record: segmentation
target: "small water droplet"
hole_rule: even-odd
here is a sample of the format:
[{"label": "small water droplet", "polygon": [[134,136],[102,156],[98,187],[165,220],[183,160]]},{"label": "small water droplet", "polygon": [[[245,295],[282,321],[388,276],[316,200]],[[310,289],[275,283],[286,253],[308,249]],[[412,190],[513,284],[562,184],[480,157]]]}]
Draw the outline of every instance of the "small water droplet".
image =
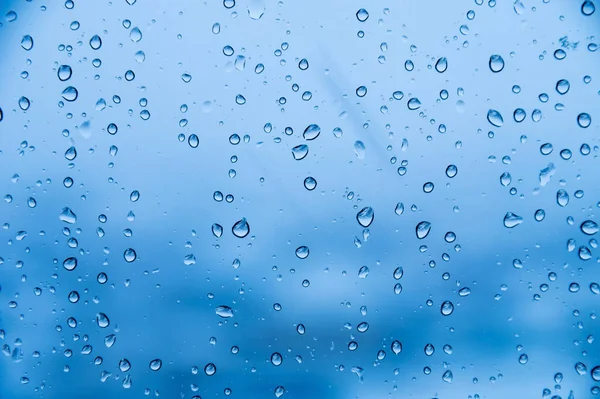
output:
[{"label": "small water droplet", "polygon": [[162,360],[160,359],[153,359],[155,360],[151,360],[149,364],[149,368],[153,371],[159,371],[162,366]]},{"label": "small water droplet", "polygon": [[248,235],[250,231],[250,227],[245,218],[242,218],[242,219],[236,222],[232,227],[232,232],[235,236],[239,238],[243,238],[247,236]]},{"label": "small water droplet", "polygon": [[209,363],[205,366],[204,371],[207,376],[212,376],[216,373],[217,369],[214,363]]},{"label": "small water droplet", "polygon": [[279,366],[282,364],[283,360],[282,356],[280,353],[276,352],[274,352],[271,356],[270,360],[271,362],[274,366]]},{"label": "small water droplet", "polygon": [[310,251],[308,247],[306,246],[299,246],[295,251],[296,256],[300,259],[306,259],[309,255]]},{"label": "small water droplet", "polygon": [[136,43],[142,40],[142,33],[138,27],[134,27],[130,32],[129,37],[131,41]]},{"label": "small water droplet", "polygon": [[89,42],[90,46],[93,50],[97,50],[101,48],[102,44],[102,41],[99,35],[94,35],[90,40]]},{"label": "small water droplet", "polygon": [[447,58],[445,57],[440,57],[436,62],[435,67],[436,71],[440,73],[444,73],[447,70],[448,66]]}]

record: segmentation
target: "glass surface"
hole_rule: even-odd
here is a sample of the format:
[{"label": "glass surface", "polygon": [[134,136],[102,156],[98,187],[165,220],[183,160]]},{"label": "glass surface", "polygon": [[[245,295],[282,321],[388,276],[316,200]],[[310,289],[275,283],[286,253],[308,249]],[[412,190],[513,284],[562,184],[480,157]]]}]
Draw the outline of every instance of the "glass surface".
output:
[{"label": "glass surface", "polygon": [[0,398],[8,398],[350,398],[600,398],[600,260],[597,239],[600,192],[598,142],[600,138],[599,13],[591,0],[314,1],[232,0],[4,1],[0,2],[0,342]]}]

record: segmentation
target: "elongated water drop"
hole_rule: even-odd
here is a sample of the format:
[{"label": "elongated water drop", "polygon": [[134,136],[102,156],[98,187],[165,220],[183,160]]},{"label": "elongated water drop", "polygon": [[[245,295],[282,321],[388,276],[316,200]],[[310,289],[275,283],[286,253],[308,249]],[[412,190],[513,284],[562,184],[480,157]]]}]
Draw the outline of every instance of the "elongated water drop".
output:
[{"label": "elongated water drop", "polygon": [[233,310],[230,306],[222,305],[215,308],[215,313],[219,316],[223,318],[229,318],[233,317]]},{"label": "elongated water drop", "polygon": [[431,228],[431,223],[426,221],[421,221],[423,222],[418,223],[416,227],[416,235],[418,239],[425,239],[430,232]]},{"label": "elongated water drop", "polygon": [[292,148],[292,154],[294,159],[297,160],[301,160],[305,158],[308,154],[309,150],[308,146],[304,144],[300,145],[299,145]]},{"label": "elongated water drop", "polygon": [[523,222],[523,218],[511,212],[507,212],[505,215],[503,222],[505,227],[509,228],[513,228],[522,223]]},{"label": "elongated water drop", "polygon": [[356,216],[356,218],[358,222],[362,227],[366,228],[370,226],[374,219],[374,212],[372,208],[370,207],[365,207],[359,211]]},{"label": "elongated water drop", "polygon": [[503,118],[499,111],[491,109],[490,109],[487,114],[487,119],[489,123],[496,127],[502,127],[504,123]]},{"label": "elongated water drop", "polygon": [[303,138],[307,140],[313,140],[317,138],[321,132],[321,128],[316,124],[311,124],[306,127],[303,133]]}]

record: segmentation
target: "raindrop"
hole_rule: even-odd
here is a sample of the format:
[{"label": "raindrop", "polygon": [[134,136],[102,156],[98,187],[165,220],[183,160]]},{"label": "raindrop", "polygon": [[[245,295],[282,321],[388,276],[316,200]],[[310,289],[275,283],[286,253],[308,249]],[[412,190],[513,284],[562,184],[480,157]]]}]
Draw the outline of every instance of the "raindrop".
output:
[{"label": "raindrop", "polygon": [[301,70],[305,70],[309,68],[309,64],[307,60],[308,59],[302,58],[304,59],[301,59],[298,65],[299,69]]},{"label": "raindrop", "polygon": [[523,218],[511,212],[507,212],[504,217],[504,218],[503,222],[505,227],[509,228],[513,228],[522,223],[523,222]]},{"label": "raindrop", "polygon": [[317,186],[317,182],[315,178],[308,176],[310,177],[306,177],[304,181],[304,186],[307,190],[311,191],[315,189]]},{"label": "raindrop", "polygon": [[134,27],[130,32],[129,37],[131,41],[136,43],[140,41],[142,38],[142,33],[138,27]]},{"label": "raindrop", "polygon": [[247,236],[248,235],[250,231],[250,227],[245,218],[242,218],[242,219],[236,222],[232,227],[232,232],[235,236],[239,238],[243,238]]},{"label": "raindrop", "polygon": [[320,134],[321,133],[321,129],[318,125],[314,124],[310,124],[312,125],[307,126],[304,131],[303,134],[303,138],[307,140],[313,140],[317,138]]},{"label": "raindrop", "polygon": [[556,196],[557,204],[562,207],[564,207],[568,205],[569,201],[569,196],[565,189],[560,189],[559,191],[558,189]]},{"label": "raindrop", "polygon": [[394,212],[399,216],[404,212],[404,204],[402,202],[398,202],[396,205]]},{"label": "raindrop", "polygon": [[126,372],[130,370],[131,368],[131,363],[126,359],[121,359],[119,362],[119,368],[122,372]]},{"label": "raindrop", "polygon": [[68,271],[72,271],[76,268],[78,263],[76,258],[72,257],[69,257],[63,261],[63,267]]},{"label": "raindrop", "polygon": [[556,90],[559,94],[563,95],[567,93],[568,92],[570,88],[570,84],[568,80],[562,79],[556,83]]},{"label": "raindrop", "polygon": [[130,201],[133,202],[137,202],[139,200],[140,196],[140,194],[138,190],[135,190],[130,193]]},{"label": "raindrop", "polygon": [[29,35],[24,35],[21,41],[21,46],[24,50],[28,51],[32,49],[34,43],[33,42],[33,38]]},{"label": "raindrop", "polygon": [[136,260],[137,256],[135,249],[129,248],[124,251],[124,255],[123,255],[126,262],[130,263]]},{"label": "raindrop", "polygon": [[222,236],[223,232],[223,228],[220,224],[214,223],[212,226],[212,232],[215,237],[219,238]]},{"label": "raindrop", "polygon": [[219,316],[223,318],[229,318],[233,317],[233,309],[228,306],[224,305],[216,307],[215,309],[215,313]]},{"label": "raindrop", "polygon": [[407,104],[408,109],[411,110],[416,110],[420,108],[421,104],[420,100],[417,98],[410,98]]},{"label": "raindrop", "polygon": [[590,126],[591,122],[591,118],[589,114],[585,113],[580,113],[577,118],[578,125],[583,128],[587,128]]},{"label": "raindrop", "polygon": [[354,146],[354,152],[358,159],[364,159],[365,155],[365,150],[366,150],[365,146],[363,142],[358,140],[359,141],[355,141]]},{"label": "raindrop", "polygon": [[72,102],[76,100],[78,96],[78,92],[76,88],[72,86],[69,86],[63,90],[62,95],[63,99],[67,101]]},{"label": "raindrop", "polygon": [[281,354],[277,352],[274,352],[271,356],[270,360],[273,365],[276,366],[280,366],[282,363],[283,359]]},{"label": "raindrop", "polygon": [[449,370],[446,370],[442,376],[442,380],[447,383],[452,383],[453,379],[453,375],[451,371]]},{"label": "raindrop", "polygon": [[246,102],[246,100],[244,96],[240,94],[237,94],[235,100],[236,104],[240,105],[244,105]]},{"label": "raindrop", "polygon": [[306,246],[299,246],[295,251],[296,256],[300,259],[306,259],[309,255],[310,252],[308,247]]},{"label": "raindrop", "polygon": [[391,349],[394,354],[397,355],[402,352],[402,345],[400,341],[396,340],[394,340],[391,345]]},{"label": "raindrop", "polygon": [[305,158],[308,155],[309,149],[308,145],[302,144],[292,148],[292,154],[294,159],[297,160],[301,160]]},{"label": "raindrop", "polygon": [[575,365],[575,369],[578,374],[581,375],[585,375],[587,372],[587,368],[585,364],[581,362],[577,362]]},{"label": "raindrop", "polygon": [[274,391],[274,395],[278,398],[285,394],[286,391],[284,387],[282,386],[277,386]]},{"label": "raindrop", "polygon": [[594,235],[598,232],[599,228],[597,223],[591,220],[586,220],[588,221],[584,221],[581,225],[580,228],[583,233],[587,235]]},{"label": "raindrop", "polygon": [[446,169],[446,174],[448,178],[453,178],[457,175],[458,171],[457,167],[456,166],[451,164]]},{"label": "raindrop", "polygon": [[368,276],[369,272],[369,268],[367,266],[363,266],[359,269],[358,276],[359,278],[364,279]]},{"label": "raindrop", "polygon": [[490,70],[494,73],[498,73],[502,71],[504,67],[505,64],[503,58],[499,55],[495,54],[490,56],[489,62],[489,66]]},{"label": "raindrop", "polygon": [[77,156],[77,152],[75,147],[74,146],[70,146],[72,147],[68,148],[64,155],[66,159],[70,161],[74,160]]},{"label": "raindrop", "polygon": [[29,109],[30,105],[30,100],[26,97],[23,96],[19,98],[18,103],[19,106],[21,110],[25,111]]},{"label": "raindrop", "polygon": [[356,14],[357,19],[361,22],[365,22],[369,17],[369,13],[364,9],[362,8],[358,10]]},{"label": "raindrop", "polygon": [[101,328],[105,328],[109,326],[110,322],[110,321],[106,314],[100,312],[96,314],[96,319],[97,325]]},{"label": "raindrop", "polygon": [[500,127],[503,126],[503,118],[501,114],[496,110],[490,109],[487,114],[487,119],[489,123],[496,127]]},{"label": "raindrop", "polygon": [[595,11],[595,6],[592,0],[586,0],[582,3],[581,8],[581,12],[586,16],[591,16]]},{"label": "raindrop", "polygon": [[205,366],[204,371],[207,376],[213,376],[216,372],[217,370],[215,364],[211,363],[209,363]]},{"label": "raindrop", "polygon": [[452,314],[454,310],[454,306],[452,302],[448,301],[444,301],[441,306],[441,314],[445,316],[448,316]]},{"label": "raindrop", "polygon": [[356,95],[359,97],[364,97],[367,93],[367,88],[364,86],[359,86],[356,90]]},{"label": "raindrop", "polygon": [[435,67],[436,71],[440,73],[444,73],[447,69],[448,67],[448,63],[446,57],[440,57],[436,62]]},{"label": "raindrop", "polygon": [[356,216],[356,218],[358,222],[362,227],[366,228],[370,226],[374,219],[374,212],[372,208],[370,207],[365,207],[359,211]]},{"label": "raindrop", "polygon": [[89,42],[90,46],[93,50],[97,50],[101,48],[102,44],[102,41],[99,35],[94,35],[90,40]]},{"label": "raindrop", "polygon": [[357,331],[361,333],[365,333],[369,328],[369,324],[366,322],[361,322],[357,327]]},{"label": "raindrop", "polygon": [[418,223],[416,227],[416,235],[418,239],[423,239],[427,237],[430,232],[431,228],[431,223],[426,221],[421,221],[423,222]]},{"label": "raindrop", "polygon": [[65,208],[64,207],[59,215],[59,220],[69,224],[73,224],[77,222],[77,217],[73,211],[70,208],[66,207]]},{"label": "raindrop", "polygon": [[543,209],[539,209],[535,211],[534,216],[534,217],[537,222],[541,222],[545,217],[545,212]]},{"label": "raindrop", "polygon": [[155,359],[149,362],[149,368],[153,371],[159,371],[162,366],[162,360],[160,359]]}]

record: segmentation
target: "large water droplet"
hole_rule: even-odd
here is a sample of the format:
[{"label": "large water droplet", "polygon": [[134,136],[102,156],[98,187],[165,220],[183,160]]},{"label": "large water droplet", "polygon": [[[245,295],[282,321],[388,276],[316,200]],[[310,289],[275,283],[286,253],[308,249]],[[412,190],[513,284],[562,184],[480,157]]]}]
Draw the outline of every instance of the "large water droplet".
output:
[{"label": "large water droplet", "polygon": [[230,306],[222,305],[215,308],[215,313],[219,316],[223,318],[229,318],[233,317],[233,310]]},{"label": "large water droplet", "polygon": [[23,96],[19,98],[18,103],[20,109],[24,111],[28,110],[30,106],[30,100],[26,97]]},{"label": "large water droplet", "polygon": [[402,345],[400,341],[396,340],[394,340],[391,345],[391,349],[394,354],[397,355],[402,352]]},{"label": "large water droplet", "polygon": [[139,42],[142,38],[142,33],[138,27],[134,27],[130,32],[129,37],[132,42]]},{"label": "large water droplet", "polygon": [[245,218],[242,218],[242,219],[236,222],[232,227],[232,232],[235,236],[239,238],[243,238],[247,236],[248,235],[250,231],[250,227]]},{"label": "large water droplet", "polygon": [[282,386],[277,386],[274,391],[274,395],[278,398],[285,394],[286,391],[284,387]]},{"label": "large water droplet", "polygon": [[581,224],[580,228],[583,233],[587,235],[593,235],[597,233],[599,229],[598,224],[595,222],[591,220],[586,220]]},{"label": "large water droplet", "polygon": [[223,228],[220,224],[214,223],[212,226],[212,232],[215,237],[219,238],[222,236],[223,232]]},{"label": "large water droplet", "polygon": [[441,306],[441,314],[445,316],[448,316],[453,313],[454,309],[454,306],[452,302],[448,301],[444,301]]},{"label": "large water droplet", "polygon": [[431,228],[431,223],[426,221],[421,221],[423,222],[418,223],[416,227],[416,235],[418,239],[425,239],[430,232]]},{"label": "large water droplet", "polygon": [[587,113],[580,113],[577,118],[577,122],[579,126],[583,128],[587,128],[590,126],[591,122],[591,116]]},{"label": "large water droplet", "polygon": [[153,371],[159,371],[162,366],[162,360],[160,359],[153,359],[155,360],[151,360],[149,364],[149,368]]},{"label": "large water droplet", "polygon": [[582,3],[581,7],[581,11],[583,15],[587,16],[591,16],[595,11],[595,6],[592,0],[586,0]]},{"label": "large water droplet", "polygon": [[420,100],[417,98],[410,98],[408,101],[407,106],[409,110],[416,110],[420,108],[421,104]]},{"label": "large water droplet", "polygon": [[447,70],[448,64],[446,57],[440,57],[436,62],[435,67],[436,71],[440,73],[444,73]]},{"label": "large water droplet", "polygon": [[489,63],[489,67],[492,72],[497,73],[501,72],[503,69],[505,65],[503,58],[499,55],[495,54],[490,56]]},{"label": "large water droplet", "polygon": [[306,259],[309,255],[310,251],[308,247],[306,246],[299,246],[295,251],[296,256],[300,259]]},{"label": "large water droplet", "polygon": [[317,125],[316,124],[312,124],[308,126],[307,126],[303,133],[303,135],[304,139],[309,140],[313,140],[317,138],[321,132],[321,128]]},{"label": "large water droplet", "polygon": [[213,376],[216,372],[217,370],[215,364],[211,363],[209,363],[205,366],[204,371],[207,376]]},{"label": "large water droplet", "polygon": [[557,192],[556,196],[557,204],[562,207],[564,207],[568,205],[569,201],[569,196],[565,189],[559,189]]},{"label": "large water droplet", "polygon": [[270,361],[271,359],[271,363],[275,366],[280,366],[282,363],[283,359],[281,354],[277,352],[274,352],[271,356]]},{"label": "large water droplet", "polygon": [[63,99],[67,101],[72,102],[76,100],[78,96],[78,92],[76,88],[72,86],[69,86],[63,90],[62,95]]},{"label": "large water droplet", "polygon": [[105,328],[109,326],[110,325],[110,321],[106,314],[99,312],[98,314],[97,312],[96,319],[97,325],[101,328]]},{"label": "large water droplet", "polygon": [[374,219],[374,212],[372,208],[370,207],[365,207],[359,211],[356,216],[356,218],[358,222],[362,227],[366,228],[370,226]]},{"label": "large water droplet", "polygon": [[130,263],[136,260],[137,256],[135,249],[129,248],[124,251],[124,255],[123,255],[126,262]]},{"label": "large water droplet", "polygon": [[301,160],[305,158],[308,155],[309,149],[308,145],[302,144],[292,148],[292,154],[294,159],[297,160]]},{"label": "large water droplet", "polygon": [[489,123],[496,127],[500,127],[503,126],[503,118],[499,111],[491,109],[490,109],[487,114],[487,119]]},{"label": "large water droplet", "polygon": [[358,10],[356,14],[357,19],[361,22],[365,22],[369,17],[369,13],[363,8],[362,8]]},{"label": "large water droplet", "polygon": [[511,212],[507,212],[505,215],[503,222],[505,227],[509,228],[513,228],[522,223],[523,222],[523,218]]},{"label": "large water droplet", "polygon": [[93,50],[97,50],[101,48],[102,44],[102,41],[99,35],[94,35],[90,40],[89,42],[90,46]]},{"label": "large water droplet", "polygon": [[64,155],[66,159],[70,161],[74,160],[77,156],[77,151],[75,147],[74,146],[70,146],[72,147],[68,148]]},{"label": "large water droplet", "polygon": [[73,257],[68,257],[70,258],[66,258],[63,262],[63,266],[66,270],[71,271],[72,271],[76,268],[78,263],[77,259]]},{"label": "large water droplet", "polygon": [[34,44],[33,39],[30,35],[24,35],[21,41],[21,47],[27,51],[31,50],[32,49]]},{"label": "large water droplet", "polygon": [[452,383],[453,379],[453,375],[451,371],[449,370],[446,370],[442,376],[442,380],[447,383]]}]

